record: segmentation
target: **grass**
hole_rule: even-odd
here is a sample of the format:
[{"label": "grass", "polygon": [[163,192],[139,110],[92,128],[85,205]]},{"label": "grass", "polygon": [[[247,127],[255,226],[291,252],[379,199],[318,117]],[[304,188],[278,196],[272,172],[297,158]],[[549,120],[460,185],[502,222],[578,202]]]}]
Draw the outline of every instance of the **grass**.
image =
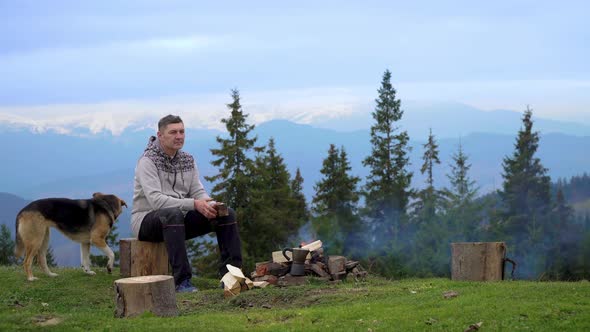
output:
[{"label": "grass", "polygon": [[[164,331],[171,330],[204,331],[441,331],[462,331],[472,324],[483,321],[480,331],[590,331],[590,282],[547,282],[513,281],[481,283],[451,281],[447,279],[422,279],[388,280],[371,276],[364,282],[352,281],[331,285],[312,279],[308,285],[283,288],[271,287],[247,291],[232,299],[224,299],[217,280],[192,278],[201,291],[190,294],[179,294],[176,299],[181,316],[170,318],[160,318],[148,313],[135,318],[122,319],[114,318],[114,281],[120,277],[117,269],[110,275],[97,269],[97,276],[87,276],[79,269],[55,269],[61,276],[54,278],[45,277],[39,270],[35,270],[38,281],[27,282],[21,267],[0,267],[0,331],[38,330],[49,331],[80,330],[103,331]],[[458,297],[444,299],[443,293],[452,290],[458,292]]]}]

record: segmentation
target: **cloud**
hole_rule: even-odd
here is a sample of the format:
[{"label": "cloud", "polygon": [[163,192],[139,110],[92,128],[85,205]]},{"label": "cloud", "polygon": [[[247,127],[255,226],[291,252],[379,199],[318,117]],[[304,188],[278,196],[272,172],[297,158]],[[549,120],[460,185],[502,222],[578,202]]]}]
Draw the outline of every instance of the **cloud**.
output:
[{"label": "cloud", "polygon": [[205,48],[212,45],[215,41],[215,39],[208,36],[190,36],[186,37],[169,38],[161,39],[150,39],[142,41],[135,43],[141,48],[143,47],[159,49],[176,50],[194,50],[200,48]]}]

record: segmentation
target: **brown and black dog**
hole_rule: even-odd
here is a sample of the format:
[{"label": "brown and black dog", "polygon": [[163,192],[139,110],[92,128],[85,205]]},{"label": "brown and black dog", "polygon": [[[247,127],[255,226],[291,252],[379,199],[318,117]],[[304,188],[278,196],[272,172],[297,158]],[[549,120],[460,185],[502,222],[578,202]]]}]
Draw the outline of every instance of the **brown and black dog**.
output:
[{"label": "brown and black dog", "polygon": [[122,211],[122,207],[127,206],[125,201],[116,196],[99,193],[94,193],[92,199],[85,199],[75,200],[64,198],[50,198],[37,200],[29,204],[20,211],[16,218],[16,239],[15,254],[17,258],[25,256],[23,264],[28,281],[37,279],[32,272],[32,261],[37,255],[39,264],[46,274],[53,277],[58,276],[48,269],[46,256],[49,243],[50,227],[56,228],[67,237],[81,245],[81,264],[85,273],[93,275],[96,273],[90,270],[90,245],[92,244],[101,250],[108,258],[107,269],[110,274],[114,261],[114,254],[107,244],[106,239],[115,221]]}]

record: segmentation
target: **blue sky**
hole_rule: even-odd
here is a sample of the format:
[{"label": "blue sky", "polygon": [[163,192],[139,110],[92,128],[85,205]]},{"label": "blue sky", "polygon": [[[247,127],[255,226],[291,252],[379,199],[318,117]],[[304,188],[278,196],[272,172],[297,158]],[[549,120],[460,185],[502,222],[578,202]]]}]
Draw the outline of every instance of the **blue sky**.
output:
[{"label": "blue sky", "polygon": [[244,107],[255,122],[284,118],[311,124],[316,117],[342,116],[356,112],[369,112],[384,70],[390,69],[401,101],[420,102],[460,102],[486,110],[501,109],[523,110],[530,103],[539,117],[590,124],[590,25],[587,18],[590,8],[586,1],[296,1],[229,1],[207,3],[195,1],[18,1],[0,0],[0,122],[60,128],[76,125],[119,133],[127,127],[153,124],[153,119],[170,112],[188,116],[196,127],[216,127],[225,113],[224,103],[229,102],[229,89],[236,87],[241,91]]}]

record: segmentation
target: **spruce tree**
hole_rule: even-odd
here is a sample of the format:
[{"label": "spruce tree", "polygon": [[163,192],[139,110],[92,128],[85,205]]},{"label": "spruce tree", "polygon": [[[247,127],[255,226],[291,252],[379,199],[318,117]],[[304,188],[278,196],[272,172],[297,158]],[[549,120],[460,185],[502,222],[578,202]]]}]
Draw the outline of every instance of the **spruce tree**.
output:
[{"label": "spruce tree", "polygon": [[468,173],[472,165],[468,161],[468,156],[464,153],[463,148],[460,142],[457,151],[452,155],[451,172],[447,177],[450,183],[449,187],[443,189],[442,192],[444,199],[444,213],[447,226],[451,235],[451,241],[456,242],[477,241],[477,229],[482,207],[480,202],[475,202],[478,190],[475,181],[470,178]]},{"label": "spruce tree", "polygon": [[308,222],[310,215],[305,197],[303,193],[303,184],[304,180],[302,176],[299,168],[297,167],[295,177],[292,179],[290,184],[291,188],[292,197],[295,201],[295,217],[303,223]]},{"label": "spruce tree", "polygon": [[476,186],[476,182],[470,178],[468,173],[472,165],[468,161],[468,156],[464,153],[463,148],[460,142],[457,149],[457,152],[452,155],[453,164],[450,164],[451,172],[447,177],[450,183],[450,187],[443,190],[449,199],[452,207],[459,206],[470,203],[476,197],[478,189]]},{"label": "spruce tree", "polygon": [[[57,264],[53,250],[54,249],[50,246],[49,245],[47,252],[46,258],[47,264],[50,267],[56,267],[57,265]],[[108,260],[105,260],[105,264],[102,266],[106,266],[106,261]]]},{"label": "spruce tree", "polygon": [[423,164],[421,168],[421,173],[426,175],[426,187],[418,192],[417,199],[413,204],[412,219],[417,230],[413,243],[413,250],[410,262],[413,271],[421,276],[430,276],[435,275],[440,276],[447,275],[449,270],[448,265],[449,260],[448,253],[448,241],[449,235],[447,226],[443,224],[438,212],[441,204],[441,200],[439,191],[435,189],[434,184],[433,169],[435,164],[440,164],[438,145],[430,129],[428,140],[424,145]]},{"label": "spruce tree", "polygon": [[366,197],[366,207],[364,215],[371,226],[374,235],[372,240],[378,249],[389,246],[391,241],[397,242],[398,236],[407,218],[407,207],[412,191],[410,187],[413,174],[407,170],[409,163],[409,153],[411,149],[408,145],[409,137],[406,131],[400,130],[396,123],[401,120],[403,113],[400,100],[396,98],[396,92],[391,83],[391,73],[387,69],[382,78],[381,86],[378,90],[379,95],[376,101],[376,107],[372,115],[375,121],[371,128],[371,143],[372,147],[371,154],[363,160],[363,165],[370,168],[364,188],[364,193]]},{"label": "spruce tree", "polygon": [[218,136],[216,140],[220,147],[210,150],[215,159],[210,162],[213,166],[218,168],[218,173],[213,176],[205,176],[206,180],[214,183],[211,193],[212,199],[224,203],[235,210],[237,220],[240,225],[240,231],[243,247],[244,262],[245,266],[252,265],[249,243],[256,237],[256,231],[253,227],[249,209],[251,195],[250,190],[252,183],[253,161],[249,156],[249,152],[259,149],[255,145],[257,138],[249,136],[254,127],[246,122],[248,115],[244,114],[240,100],[240,95],[238,89],[232,89],[231,94],[232,102],[226,105],[230,112],[230,116],[221,120],[227,131],[227,137]]},{"label": "spruce tree", "polygon": [[321,171],[323,178],[314,185],[315,193],[312,202],[313,219],[312,224],[316,232],[330,252],[350,254],[354,255],[359,243],[351,239],[357,238],[360,232],[360,222],[357,215],[357,205],[359,198],[357,186],[360,179],[349,174],[351,169],[344,147],[339,150],[332,143],[328,151],[328,156],[324,159]]},{"label": "spruce tree", "polygon": [[211,236],[197,238],[186,241],[186,246],[190,259],[193,270],[201,277],[218,278],[219,252],[218,247]]},{"label": "spruce tree", "polygon": [[574,209],[570,206],[567,203],[564,196],[563,189],[560,187],[558,187],[556,198],[555,205],[552,211],[555,215],[554,219],[555,221],[553,225],[555,226],[553,229],[558,231],[563,230],[568,228],[574,216]]},{"label": "spruce tree", "polygon": [[440,196],[434,187],[433,168],[435,164],[440,164],[438,145],[433,134],[431,128],[430,130],[428,140],[423,146],[424,150],[423,158],[423,164],[420,170],[422,174],[426,174],[426,188],[422,190],[418,193],[417,210],[416,212],[419,216],[418,222],[430,220],[435,217],[436,210],[440,202]]},{"label": "spruce tree", "polygon": [[14,253],[15,244],[12,238],[11,233],[9,229],[6,225],[2,224],[0,227],[0,265],[10,265],[15,264],[16,260]]},{"label": "spruce tree", "polygon": [[579,220],[580,218],[579,224],[582,225],[582,231],[581,233],[582,239],[580,242],[580,251],[577,256],[577,264],[579,267],[579,273],[583,279],[590,280],[590,213],[586,212],[584,215],[580,215]]},{"label": "spruce tree", "polygon": [[518,133],[513,154],[504,158],[503,163],[503,189],[500,194],[504,207],[503,219],[497,226],[503,236],[509,240],[509,244],[514,250],[515,258],[522,260],[521,269],[527,277],[532,277],[541,273],[544,265],[546,247],[543,240],[544,232],[550,228],[548,221],[548,213],[551,206],[550,197],[550,179],[547,175],[547,170],[536,155],[539,144],[539,133],[533,131],[532,111],[528,106],[522,118],[522,126]]},{"label": "spruce tree", "polygon": [[223,202],[230,207],[234,208],[239,216],[241,216],[241,210],[248,206],[249,196],[250,174],[252,166],[252,159],[248,157],[248,152],[254,149],[257,138],[248,137],[255,126],[246,123],[248,115],[243,113],[242,107],[240,101],[240,95],[238,89],[232,89],[231,94],[232,102],[226,105],[230,111],[230,116],[221,120],[225,126],[229,136],[225,138],[218,136],[216,140],[220,147],[216,149],[211,149],[212,155],[216,158],[211,163],[213,166],[218,167],[218,174],[204,178],[215,184],[211,191],[214,199],[218,201]]},{"label": "spruce tree", "polygon": [[[541,163],[540,159],[535,156],[539,143],[539,133],[532,131],[533,124],[532,117],[532,110],[527,107],[522,120],[523,126],[519,132],[515,146],[515,151],[511,157],[505,157],[503,161],[503,175],[504,181],[501,195],[506,205],[508,216],[523,216],[526,218],[530,218],[532,214],[539,211],[546,212],[550,205],[550,179],[547,175],[547,170]],[[511,228],[515,230],[524,230],[526,225],[514,223]]]},{"label": "spruce tree", "polygon": [[561,182],[557,188],[556,199],[551,214],[551,227],[546,230],[546,239],[549,246],[548,251],[551,255],[547,255],[547,266],[546,271],[548,276],[553,279],[564,280],[580,279],[584,277],[582,272],[583,268],[579,262],[579,255],[582,250],[583,232],[584,232],[583,225],[574,223],[574,210],[566,203]]},{"label": "spruce tree", "polygon": [[276,149],[274,139],[271,138],[265,150],[260,152],[256,158],[251,191],[252,195],[251,203],[248,209],[252,227],[247,229],[252,231],[249,242],[250,252],[256,260],[264,260],[270,252],[278,250],[288,245],[289,239],[293,238],[305,221],[301,216],[299,209],[299,203],[296,199],[292,190],[290,176],[283,158]]}]

